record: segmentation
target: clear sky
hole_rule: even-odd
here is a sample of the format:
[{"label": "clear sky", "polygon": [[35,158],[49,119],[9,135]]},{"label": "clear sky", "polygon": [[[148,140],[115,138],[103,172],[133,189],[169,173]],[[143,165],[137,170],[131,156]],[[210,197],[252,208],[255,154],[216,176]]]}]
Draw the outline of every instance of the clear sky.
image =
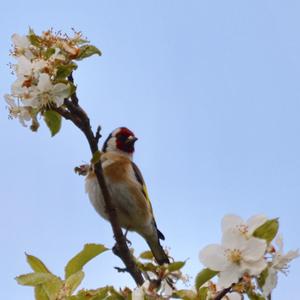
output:
[{"label": "clear sky", "polygon": [[[206,245],[221,240],[220,221],[225,213],[236,213],[246,218],[254,214],[263,213],[271,218],[280,217],[281,230],[287,250],[300,247],[299,203],[300,189],[300,122],[299,118],[300,108],[300,2],[272,0],[218,1],[112,1],[48,1],[16,0],[0,2],[1,33],[0,48],[1,94],[8,93],[14,79],[6,65],[13,60],[8,54],[13,33],[26,34],[29,26],[40,32],[49,28],[70,32],[71,27],[81,31],[104,52],[102,57],[93,57],[82,62],[75,74],[80,102],[89,114],[94,127],[101,124],[104,137],[119,125],[130,127],[138,137],[135,160],[143,172],[153,204],[158,226],[166,237],[165,245],[169,246],[174,257],[179,260],[189,259],[184,271],[194,277],[202,267],[198,259],[199,250]],[[83,179],[73,173],[74,166],[90,160],[89,149],[81,133],[66,121],[57,137],[52,138],[44,125],[38,133],[33,133],[15,121],[8,120],[4,102],[0,106],[1,172],[0,207],[0,265],[1,299],[24,300],[33,299],[32,288],[18,286],[13,278],[17,275],[31,271],[25,262],[24,251],[39,256],[54,273],[62,275],[64,264],[88,242],[99,242],[111,247],[113,242],[110,226],[97,215],[84,192]],[[121,262],[110,253],[105,253],[85,267],[86,275],[83,287],[94,288],[111,283],[117,286],[134,285],[129,276],[116,273],[113,266],[122,266]],[[300,259],[292,263],[289,277],[281,276],[273,299],[299,300]],[[138,253],[147,248],[145,242],[133,232],[129,237]]]}]

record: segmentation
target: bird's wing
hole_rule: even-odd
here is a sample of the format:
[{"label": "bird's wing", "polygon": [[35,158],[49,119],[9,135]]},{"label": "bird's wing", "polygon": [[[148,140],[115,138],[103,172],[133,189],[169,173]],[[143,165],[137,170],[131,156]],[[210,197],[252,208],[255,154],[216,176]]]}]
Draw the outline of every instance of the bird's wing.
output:
[{"label": "bird's wing", "polygon": [[146,185],[141,172],[138,167],[134,162],[131,162],[134,173],[137,181],[141,184],[141,188],[144,195],[146,199],[149,203],[151,208],[151,212],[152,212],[152,208],[148,193]]},{"label": "bird's wing", "polygon": [[154,217],[153,211],[151,203],[147,189],[146,185],[141,172],[138,167],[134,162],[131,162],[134,173],[137,180],[141,185],[142,191],[142,192],[144,195],[149,204],[151,210],[151,214],[152,214],[155,227],[156,227],[159,239],[160,239],[164,240],[165,238],[163,234],[162,234],[160,230],[158,230]]}]

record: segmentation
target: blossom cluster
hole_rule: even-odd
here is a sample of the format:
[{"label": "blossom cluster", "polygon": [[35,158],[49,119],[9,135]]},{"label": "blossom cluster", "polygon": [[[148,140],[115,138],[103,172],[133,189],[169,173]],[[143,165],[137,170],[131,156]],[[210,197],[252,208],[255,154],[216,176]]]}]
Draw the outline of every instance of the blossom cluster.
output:
[{"label": "blossom cluster", "polygon": [[231,287],[231,293],[227,294],[227,299],[242,299],[242,294],[246,293],[250,298],[255,296],[260,297],[256,299],[266,299],[277,285],[278,272],[286,273],[289,266],[290,261],[299,256],[299,250],[291,251],[284,254],[282,237],[277,234],[278,228],[278,219],[268,220],[264,215],[258,215],[251,217],[246,223],[237,215],[225,215],[222,221],[222,239],[221,244],[212,244],[205,247],[200,251],[199,257],[202,264],[211,270],[216,272],[218,276],[218,281],[216,285],[210,281],[206,282],[207,295],[207,299],[213,299],[223,289]]},{"label": "blossom cluster", "polygon": [[16,64],[11,64],[12,72],[17,76],[11,87],[11,93],[4,96],[9,108],[9,113],[11,118],[18,118],[22,125],[26,126],[27,122],[32,121],[31,130],[37,130],[38,126],[37,116],[40,112],[41,115],[52,107],[61,107],[64,103],[64,99],[69,97],[75,91],[75,87],[72,82],[68,80],[68,76],[78,67],[74,60],[80,60],[94,54],[101,54],[97,48],[88,44],[87,40],[83,38],[80,32],[74,32],[74,36],[70,37],[59,33],[55,33],[51,30],[44,32],[40,35],[36,35],[30,28],[28,35],[22,36],[18,34],[13,34],[12,39],[13,47],[10,54],[17,60]]},{"label": "blossom cluster", "polygon": [[[172,298],[172,296],[176,295],[176,286],[180,280],[184,284],[188,283],[189,277],[183,274],[181,270],[186,263],[182,261],[172,262],[170,264],[158,265],[151,251],[146,251],[141,253],[138,259],[136,259],[139,269],[142,270],[145,280],[144,284],[136,288],[132,291],[131,296],[132,300],[159,299],[164,300]],[[168,253],[167,249],[164,250]]]}]

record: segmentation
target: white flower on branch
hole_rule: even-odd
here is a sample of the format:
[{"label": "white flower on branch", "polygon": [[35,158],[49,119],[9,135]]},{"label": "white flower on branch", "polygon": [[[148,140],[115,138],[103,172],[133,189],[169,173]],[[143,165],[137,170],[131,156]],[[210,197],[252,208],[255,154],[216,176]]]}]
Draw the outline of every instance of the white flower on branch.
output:
[{"label": "white flower on branch", "polygon": [[22,55],[29,59],[33,58],[33,55],[30,49],[31,44],[29,40],[26,36],[22,36],[16,33],[12,35],[12,41],[14,45],[14,54],[15,56]]},{"label": "white flower on branch", "polygon": [[18,63],[15,66],[15,68],[16,74],[19,79],[26,79],[26,77],[37,77],[40,72],[45,68],[47,67],[47,61],[42,59],[36,59],[32,61],[25,57],[25,56],[22,55],[16,58]]},{"label": "white flower on branch", "polygon": [[272,260],[268,269],[268,275],[265,281],[265,283],[263,287],[263,295],[268,296],[277,285],[278,277],[278,273],[279,271],[285,274],[287,274],[288,269],[289,267],[289,263],[300,255],[299,250],[300,249],[288,251],[285,255],[283,252],[283,246],[284,248],[282,236],[279,235],[275,241],[276,245],[278,246],[278,250],[274,250],[276,251],[272,254]]},{"label": "white flower on branch", "polygon": [[237,231],[241,234],[245,236],[246,238],[251,237],[254,231],[268,220],[266,216],[262,215],[256,215],[249,218],[246,222],[240,217],[236,215],[230,214],[223,216],[222,223],[222,231],[223,233],[229,230]]},{"label": "white flower on branch", "polygon": [[227,295],[223,297],[223,300],[241,300],[243,299],[241,294],[236,292],[231,292],[233,293],[228,293]]},{"label": "white flower on branch", "polygon": [[221,245],[215,244],[208,245],[200,251],[200,261],[207,267],[215,271],[220,271],[218,284],[221,286],[228,287],[233,283],[237,283],[242,276],[246,273],[252,276],[259,275],[264,270],[267,265],[264,255],[267,248],[267,244],[265,240],[252,237],[246,238],[237,231],[228,230],[223,233],[222,241]]},{"label": "white flower on branch", "polygon": [[33,88],[32,92],[30,94],[26,99],[27,105],[36,108],[40,109],[41,107],[45,107],[51,103],[55,103],[58,108],[63,104],[65,98],[69,97],[70,92],[69,85],[61,83],[53,84],[52,83],[49,75],[45,73],[40,73],[39,80],[37,86]]},{"label": "white flower on branch", "polygon": [[144,300],[146,295],[150,293],[149,291],[150,285],[150,281],[146,280],[143,284],[142,286],[135,288],[132,292],[132,300]]},{"label": "white flower on branch", "polygon": [[31,119],[30,108],[17,105],[14,98],[13,97],[9,95],[5,95],[5,100],[9,106],[10,117],[13,118],[18,118],[21,124],[25,127],[26,127],[26,121],[30,121]]}]

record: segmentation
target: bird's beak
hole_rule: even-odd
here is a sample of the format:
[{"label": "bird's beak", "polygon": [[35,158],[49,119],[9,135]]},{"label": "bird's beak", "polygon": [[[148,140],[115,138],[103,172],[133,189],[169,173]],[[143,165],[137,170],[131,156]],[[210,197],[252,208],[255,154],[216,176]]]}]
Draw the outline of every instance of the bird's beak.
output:
[{"label": "bird's beak", "polygon": [[126,144],[132,145],[139,139],[137,137],[133,136],[129,136],[126,142]]}]

